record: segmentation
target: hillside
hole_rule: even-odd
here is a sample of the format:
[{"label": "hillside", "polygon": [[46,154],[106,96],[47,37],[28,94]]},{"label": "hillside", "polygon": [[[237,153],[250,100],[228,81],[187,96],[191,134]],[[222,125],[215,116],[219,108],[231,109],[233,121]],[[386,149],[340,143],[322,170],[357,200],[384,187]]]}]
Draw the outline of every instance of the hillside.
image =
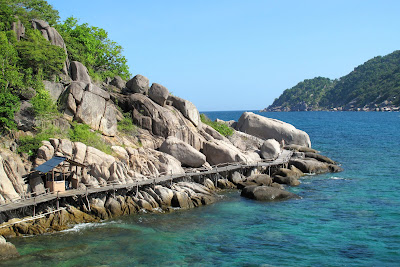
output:
[{"label": "hillside", "polygon": [[400,102],[400,51],[396,51],[388,55],[376,57],[355,68],[351,73],[336,80],[331,80],[327,78],[317,77],[313,79],[306,80],[287,90],[268,107],[263,111],[295,111],[318,110],[362,110],[366,111],[375,110],[399,110]]}]

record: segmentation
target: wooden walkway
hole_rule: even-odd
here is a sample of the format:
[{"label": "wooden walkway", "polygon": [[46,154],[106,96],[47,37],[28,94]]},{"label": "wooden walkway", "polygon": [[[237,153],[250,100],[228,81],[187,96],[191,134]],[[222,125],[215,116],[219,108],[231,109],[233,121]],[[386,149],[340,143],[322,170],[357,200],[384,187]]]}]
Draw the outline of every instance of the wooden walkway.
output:
[{"label": "wooden walkway", "polygon": [[246,168],[261,167],[269,167],[287,164],[293,152],[288,150],[284,150],[275,161],[265,161],[251,164],[233,163],[217,165],[210,169],[203,168],[197,169],[191,169],[183,174],[165,175],[158,177],[148,177],[148,179],[126,184],[109,184],[99,187],[87,188],[84,190],[74,189],[59,193],[57,192],[52,193],[50,192],[33,197],[15,200],[7,204],[0,205],[0,212],[14,210],[29,206],[35,206],[38,204],[66,197],[87,195],[95,193],[113,190],[139,188],[148,185],[154,185],[162,183],[171,182],[178,179],[194,177],[195,176],[202,176],[216,174],[223,172],[228,172]]}]

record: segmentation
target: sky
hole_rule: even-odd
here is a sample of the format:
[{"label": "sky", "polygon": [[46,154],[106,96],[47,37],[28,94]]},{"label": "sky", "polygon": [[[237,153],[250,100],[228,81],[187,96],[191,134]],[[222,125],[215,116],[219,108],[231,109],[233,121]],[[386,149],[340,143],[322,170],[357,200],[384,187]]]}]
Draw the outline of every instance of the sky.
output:
[{"label": "sky", "polygon": [[123,55],[127,58],[132,77],[138,74],[146,76],[150,81],[164,85],[173,95],[192,101],[200,111],[245,110],[259,110],[268,106],[285,90],[304,80],[320,76],[334,79],[346,75],[359,65],[376,56],[384,56],[400,48],[400,1],[396,0],[318,0],[314,1],[310,0],[186,0],[149,0],[143,1],[107,0],[48,0],[47,2],[60,12],[61,21],[71,16],[78,18],[79,22],[102,28],[108,32],[110,39],[124,47]]}]

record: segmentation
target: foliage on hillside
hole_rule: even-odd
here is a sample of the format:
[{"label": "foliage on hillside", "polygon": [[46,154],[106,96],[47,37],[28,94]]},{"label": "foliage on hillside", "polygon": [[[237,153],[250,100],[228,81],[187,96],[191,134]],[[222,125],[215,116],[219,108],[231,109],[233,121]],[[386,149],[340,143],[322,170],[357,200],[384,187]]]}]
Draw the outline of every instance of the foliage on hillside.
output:
[{"label": "foliage on hillside", "polygon": [[[30,87],[36,91],[36,96],[29,101],[33,104],[33,111],[39,121],[50,120],[57,115],[56,105],[51,99],[42,82],[43,79],[54,80],[61,72],[66,58],[65,51],[60,47],[53,45],[43,37],[40,31],[31,28],[30,19],[40,19],[46,21],[58,30],[65,42],[70,60],[76,60],[86,65],[93,80],[102,80],[106,77],[113,77],[119,74],[124,80],[130,77],[126,59],[122,54],[122,47],[109,39],[106,31],[100,28],[78,23],[77,19],[72,17],[61,23],[59,21],[59,12],[44,0],[0,0],[0,132],[10,131],[15,128],[14,115],[19,109],[20,103],[19,94]],[[13,23],[19,20],[25,27],[25,36],[18,42],[15,33],[12,29]]]},{"label": "foliage on hillside", "polygon": [[104,29],[88,25],[87,23],[79,24],[77,19],[73,17],[68,17],[63,23],[56,25],[57,31],[62,35],[65,42],[70,60],[79,61],[87,67],[90,75],[94,80],[103,80],[107,77],[113,77],[118,75],[126,80],[130,78],[129,68],[128,68],[126,59],[122,54],[122,47],[108,38],[108,34]]},{"label": "foliage on hillside", "polygon": [[296,106],[299,103],[304,102],[307,106],[311,107],[318,108],[320,102],[324,97],[327,91],[329,91],[333,86],[334,82],[328,78],[321,77],[317,77],[313,79],[307,79],[293,87],[284,91],[280,97],[276,99],[271,106],[292,107]]},{"label": "foliage on hillside", "polygon": [[395,105],[400,105],[400,51],[396,51],[388,55],[376,57],[355,68],[351,73],[337,80],[333,81],[327,78],[318,77],[313,79],[303,81],[290,89],[285,90],[281,96],[273,102],[273,104],[267,108],[270,110],[276,107],[288,107],[292,109],[300,103],[304,102],[313,109],[328,109],[336,107],[344,107],[351,104],[355,107],[363,108],[364,107],[372,107],[376,104],[378,105],[385,101],[391,102]]},{"label": "foliage on hillside", "polygon": [[212,121],[204,114],[200,114],[200,118],[202,122],[202,123],[206,124],[210,126],[220,133],[222,135],[226,137],[230,136],[232,135],[234,130],[230,127],[224,123],[220,122]]}]

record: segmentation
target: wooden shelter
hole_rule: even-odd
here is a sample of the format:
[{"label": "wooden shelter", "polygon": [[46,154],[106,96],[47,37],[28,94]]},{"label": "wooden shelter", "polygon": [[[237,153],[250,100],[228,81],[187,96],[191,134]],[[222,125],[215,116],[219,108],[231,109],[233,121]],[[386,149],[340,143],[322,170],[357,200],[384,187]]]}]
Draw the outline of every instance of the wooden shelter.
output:
[{"label": "wooden shelter", "polygon": [[[77,162],[67,158],[67,157],[54,156],[53,158],[38,166],[34,169],[45,176],[45,186],[52,192],[63,192],[71,188],[77,189],[79,185],[78,172],[82,173],[86,167],[86,165]],[[73,168],[75,168],[75,172],[73,172]],[[72,175],[75,174],[75,176]]]}]

